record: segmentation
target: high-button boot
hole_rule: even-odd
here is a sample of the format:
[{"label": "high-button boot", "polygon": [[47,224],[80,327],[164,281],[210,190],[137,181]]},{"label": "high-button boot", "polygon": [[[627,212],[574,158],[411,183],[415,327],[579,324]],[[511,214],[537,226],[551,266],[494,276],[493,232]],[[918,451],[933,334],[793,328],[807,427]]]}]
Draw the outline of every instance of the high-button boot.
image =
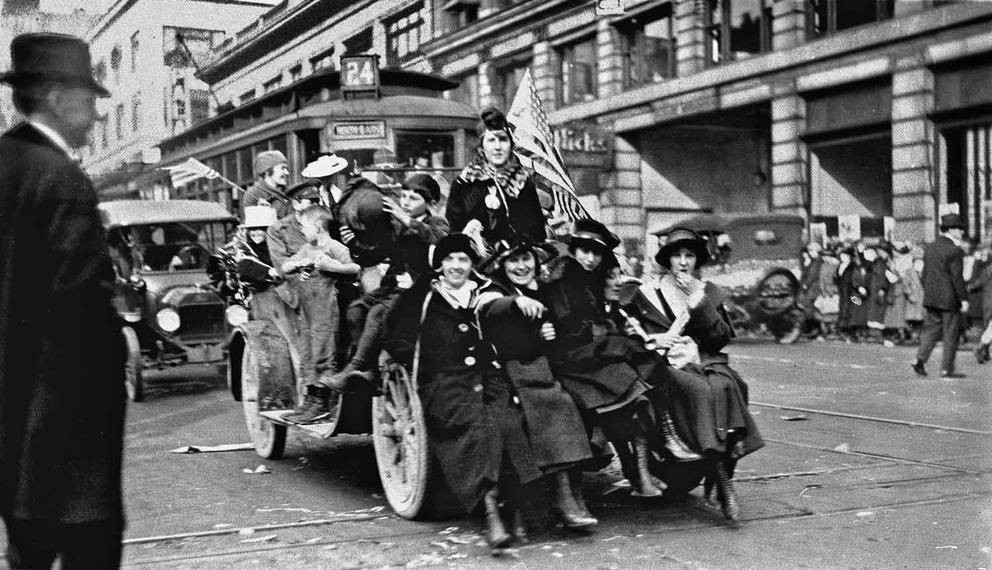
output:
[{"label": "high-button boot", "polygon": [[486,537],[488,543],[491,549],[495,550],[505,548],[513,538],[506,530],[502,519],[499,512],[497,490],[493,488],[485,493],[483,500],[485,509]]},{"label": "high-button boot", "polygon": [[676,461],[695,461],[701,459],[702,456],[692,451],[688,446],[678,435],[673,421],[669,412],[665,411],[660,414],[660,425],[664,440],[664,446]]},{"label": "high-button boot", "polygon": [[722,460],[717,459],[713,465],[714,477],[723,514],[729,520],[735,521],[739,519],[740,515],[740,508],[734,486],[725,469]]},{"label": "high-button boot", "polygon": [[584,512],[577,504],[570,483],[568,471],[560,471],[555,474],[556,498],[556,509],[565,527],[571,529],[588,529],[598,524],[598,520]]},{"label": "high-button boot", "polygon": [[646,439],[642,437],[638,436],[634,442],[634,446],[638,476],[636,484],[631,494],[638,497],[649,497],[647,498],[660,497],[663,493],[664,489],[656,485],[649,469],[649,455],[650,451]]}]

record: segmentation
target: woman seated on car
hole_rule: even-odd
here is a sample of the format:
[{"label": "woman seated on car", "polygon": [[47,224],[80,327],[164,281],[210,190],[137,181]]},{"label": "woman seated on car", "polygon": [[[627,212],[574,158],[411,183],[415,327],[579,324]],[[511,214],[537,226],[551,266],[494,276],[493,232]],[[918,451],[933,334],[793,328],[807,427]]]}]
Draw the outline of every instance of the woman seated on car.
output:
[{"label": "woman seated on car", "polygon": [[699,278],[697,272],[710,259],[705,243],[699,235],[688,229],[676,228],[669,233],[666,242],[656,256],[656,262],[668,271],[657,282],[641,284],[628,308],[642,326],[659,352],[665,355],[676,370],[672,372],[666,399],[680,432],[693,449],[704,454],[711,466],[707,492],[716,484],[724,514],[731,519],[739,518],[739,506],[730,480],[737,459],[762,447],[764,443],[747,406],[747,385],[738,373],[730,367],[728,355],[722,351],[734,336],[728,315],[722,305],[723,294],[718,287]]}]

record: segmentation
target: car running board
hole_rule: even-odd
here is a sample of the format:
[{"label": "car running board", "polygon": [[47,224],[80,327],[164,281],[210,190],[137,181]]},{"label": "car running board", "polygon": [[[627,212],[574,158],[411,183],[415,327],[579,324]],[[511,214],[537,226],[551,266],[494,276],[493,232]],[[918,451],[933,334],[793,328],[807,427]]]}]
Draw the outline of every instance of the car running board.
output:
[{"label": "car running board", "polygon": [[314,437],[321,438],[328,438],[333,435],[337,422],[335,418],[329,418],[327,421],[303,425],[288,421],[283,417],[294,412],[291,409],[289,410],[276,410],[259,412],[261,416],[274,423],[288,427],[299,429],[306,432]]}]

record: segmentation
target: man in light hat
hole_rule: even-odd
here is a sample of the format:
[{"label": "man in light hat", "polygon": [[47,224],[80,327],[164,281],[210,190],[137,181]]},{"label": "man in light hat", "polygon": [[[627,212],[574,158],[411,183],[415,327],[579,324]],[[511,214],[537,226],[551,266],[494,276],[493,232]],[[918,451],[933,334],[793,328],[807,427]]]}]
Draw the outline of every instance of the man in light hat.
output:
[{"label": "man in light hat", "polygon": [[325,207],[330,208],[340,200],[343,192],[335,179],[344,178],[342,174],[348,167],[348,161],[344,158],[332,153],[320,157],[306,166],[301,173],[302,177],[320,180],[322,199]]},{"label": "man in light hat", "polygon": [[960,215],[948,214],[941,217],[940,224],[941,233],[934,242],[927,244],[924,250],[922,280],[924,292],[924,306],[926,311],[916,360],[912,366],[914,371],[921,376],[926,376],[925,364],[939,339],[943,341],[943,349],[940,376],[947,378],[962,378],[965,374],[955,371],[955,359],[960,333],[961,314],[968,311],[967,293],[963,273],[963,251],[959,245],[964,236],[965,227]]},{"label": "man in light hat", "polygon": [[245,193],[241,200],[241,216],[244,220],[244,211],[246,207],[262,205],[274,207],[280,219],[290,212],[290,200],[285,194],[289,174],[287,157],[279,150],[263,151],[256,156],[254,162],[254,174],[256,179],[254,183]]},{"label": "man in light hat", "polygon": [[13,70],[0,75],[0,80],[13,86],[13,103],[26,120],[0,137],[0,430],[0,512],[7,534],[7,563],[14,568],[49,568],[58,557],[63,568],[118,568],[124,519],[121,492],[121,473],[124,412],[124,342],[119,319],[110,300],[114,275],[91,179],[78,167],[76,149],[87,145],[96,116],[95,99],[110,95],[92,76],[88,45],[78,38],[61,34],[35,33],[16,36],[11,44]]}]

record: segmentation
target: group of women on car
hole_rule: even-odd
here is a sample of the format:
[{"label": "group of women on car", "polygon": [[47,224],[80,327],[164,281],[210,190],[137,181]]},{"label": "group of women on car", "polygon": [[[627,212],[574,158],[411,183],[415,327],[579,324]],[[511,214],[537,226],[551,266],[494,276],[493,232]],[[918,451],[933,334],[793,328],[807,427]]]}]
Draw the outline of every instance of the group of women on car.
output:
[{"label": "group of women on car", "polygon": [[726,518],[738,519],[739,507],[731,479],[736,460],[764,445],[747,408],[747,386],[722,351],[734,335],[717,288],[698,279],[697,270],[708,261],[706,243],[691,230],[673,230],[655,259],[666,271],[658,281],[625,283],[613,251],[621,242],[601,222],[580,219],[561,243],[546,240],[545,217],[533,179],[514,157],[512,132],[501,113],[488,109],[482,116],[479,154],[451,186],[445,215],[452,232],[434,245],[428,271],[398,296],[387,317],[383,347],[416,376],[431,445],[448,486],[465,510],[483,512],[488,543],[495,551],[526,537],[518,491],[525,484],[544,478],[552,489],[554,509],[567,529],[590,529],[597,524],[582,495],[582,470],[602,466],[611,444],[636,496],[661,497],[666,489],[662,466],[688,461],[704,467],[708,495],[713,487]]}]

